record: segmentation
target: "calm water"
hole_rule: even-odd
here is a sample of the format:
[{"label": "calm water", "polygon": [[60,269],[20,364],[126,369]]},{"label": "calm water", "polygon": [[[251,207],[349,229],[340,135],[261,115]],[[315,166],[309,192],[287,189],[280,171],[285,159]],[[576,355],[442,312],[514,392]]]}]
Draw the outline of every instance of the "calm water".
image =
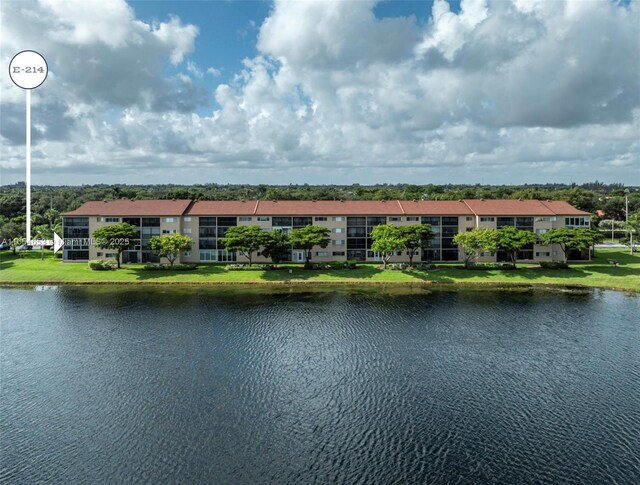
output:
[{"label": "calm water", "polygon": [[0,482],[5,483],[470,483],[601,483],[640,484],[640,297],[599,290],[580,295],[531,292],[450,292],[394,294],[371,290],[262,293],[250,290],[65,288],[42,290],[0,289],[1,317]]}]

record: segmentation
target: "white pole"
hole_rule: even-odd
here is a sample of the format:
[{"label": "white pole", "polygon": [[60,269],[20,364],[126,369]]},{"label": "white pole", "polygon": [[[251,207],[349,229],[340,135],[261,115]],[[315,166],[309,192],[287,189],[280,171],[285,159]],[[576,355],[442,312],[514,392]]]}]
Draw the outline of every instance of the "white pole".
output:
[{"label": "white pole", "polygon": [[26,239],[28,244],[31,239],[31,90],[26,88],[26,166]]}]

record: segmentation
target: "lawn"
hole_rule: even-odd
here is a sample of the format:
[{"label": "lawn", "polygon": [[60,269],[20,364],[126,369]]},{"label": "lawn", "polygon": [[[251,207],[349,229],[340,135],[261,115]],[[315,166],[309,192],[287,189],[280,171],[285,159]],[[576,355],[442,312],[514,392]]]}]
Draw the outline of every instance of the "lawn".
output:
[{"label": "lawn", "polygon": [[[518,270],[503,270],[475,271],[460,269],[459,265],[443,264],[432,270],[406,272],[389,270],[383,271],[372,264],[363,264],[353,270],[305,270],[295,265],[286,265],[285,269],[274,271],[225,271],[221,265],[201,265],[195,271],[180,272],[143,270],[142,265],[125,265],[122,269],[113,271],[91,271],[85,263],[64,263],[49,252],[42,261],[39,251],[34,251],[21,258],[14,257],[9,250],[0,253],[0,284],[53,284],[64,283],[87,284],[97,283],[200,284],[229,284],[236,283],[259,284],[304,283],[345,283],[349,284],[366,283],[382,284],[409,283],[466,284],[529,285],[533,284],[596,287],[640,291],[640,254],[632,256],[626,251],[618,249],[599,249],[593,261],[572,264],[570,269],[564,270],[543,269],[536,265],[519,265]],[[621,264],[616,267],[610,264],[608,260],[616,260]]]}]

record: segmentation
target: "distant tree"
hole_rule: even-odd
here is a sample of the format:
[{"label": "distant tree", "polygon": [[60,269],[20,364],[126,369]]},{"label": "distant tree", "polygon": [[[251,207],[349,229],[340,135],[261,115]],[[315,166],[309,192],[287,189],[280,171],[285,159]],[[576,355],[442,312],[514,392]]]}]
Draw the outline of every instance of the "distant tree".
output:
[{"label": "distant tree", "polygon": [[289,237],[293,248],[305,250],[305,264],[308,265],[311,258],[311,252],[314,246],[318,246],[322,248],[326,248],[330,241],[330,237],[329,230],[324,227],[312,225],[307,225],[307,226],[291,230]]},{"label": "distant tree", "polygon": [[291,249],[291,242],[288,234],[280,230],[273,230],[271,233],[267,233],[268,237],[264,240],[264,246],[261,255],[271,259],[274,265],[278,265],[285,257]]},{"label": "distant tree", "polygon": [[190,251],[192,246],[193,241],[190,237],[179,234],[167,234],[160,236],[155,236],[150,239],[148,245],[152,252],[161,258],[164,257],[169,261],[170,267],[173,267],[175,261],[183,251]]},{"label": "distant tree", "polygon": [[604,219],[599,221],[598,228],[602,231],[611,232],[611,239],[614,239],[615,232],[620,232],[624,230],[625,223],[622,221],[611,219]]},{"label": "distant tree", "polygon": [[413,224],[415,225],[398,226],[399,234],[401,240],[403,244],[403,249],[407,250],[409,257],[409,263],[412,267],[413,258],[420,248],[424,248],[435,235],[429,224]]},{"label": "distant tree", "polygon": [[595,244],[602,241],[604,237],[599,231],[585,228],[578,228],[560,227],[562,228],[552,229],[541,235],[544,245],[558,244],[563,252],[563,262],[567,262],[569,253],[572,249],[582,251],[589,248]]},{"label": "distant tree", "polygon": [[123,251],[128,249],[134,245],[134,239],[138,238],[138,233],[136,227],[127,223],[118,223],[105,226],[94,231],[93,236],[96,242],[98,248],[112,250],[116,251],[116,258],[118,270],[121,266],[121,255]]},{"label": "distant tree", "polygon": [[44,218],[48,221],[49,229],[53,229],[56,224],[60,219],[61,213],[57,210],[53,208],[48,208],[44,213]]},{"label": "distant tree", "polygon": [[459,233],[452,239],[454,243],[463,247],[464,253],[464,265],[468,267],[472,260],[476,260],[478,252],[485,251],[495,252],[497,249],[497,230],[486,228],[475,228],[471,231]]},{"label": "distant tree", "polygon": [[44,240],[49,240],[53,239],[53,232],[48,225],[39,225],[34,227],[34,231],[37,239],[42,240],[41,249],[41,260],[44,260],[44,253],[45,249]]},{"label": "distant tree", "polygon": [[14,244],[16,245],[11,244],[11,243],[15,238],[18,242],[18,239],[24,235],[24,225],[13,222],[4,222],[0,227],[0,238],[2,241],[6,241],[10,243],[13,251],[14,255],[16,254],[16,250],[19,243]]},{"label": "distant tree", "polygon": [[528,245],[534,244],[538,241],[538,237],[535,233],[518,229],[512,226],[504,226],[496,231],[496,244],[498,250],[504,251],[508,254],[511,261],[516,265],[517,254],[519,250]]},{"label": "distant tree", "polygon": [[386,269],[387,263],[396,251],[401,251],[405,246],[405,241],[401,234],[400,227],[388,224],[382,224],[374,227],[371,233],[372,244],[371,247],[372,251],[378,252],[381,254],[383,262],[383,268]]},{"label": "distant tree", "polygon": [[224,237],[218,239],[218,241],[223,244],[226,250],[238,252],[249,260],[249,267],[252,263],[253,253],[257,252],[265,243],[269,234],[257,225],[247,225],[245,226],[237,226],[228,228],[225,233]]}]

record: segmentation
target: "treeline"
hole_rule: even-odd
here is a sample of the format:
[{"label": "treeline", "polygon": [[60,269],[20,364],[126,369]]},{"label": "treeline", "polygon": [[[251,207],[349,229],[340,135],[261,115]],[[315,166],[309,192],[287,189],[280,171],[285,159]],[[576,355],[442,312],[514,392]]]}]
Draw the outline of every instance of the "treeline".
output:
[{"label": "treeline", "polygon": [[[598,181],[581,185],[566,185],[560,184],[499,186],[481,185],[441,185],[385,184],[366,186],[357,184],[349,185],[231,185],[211,184],[186,186],[181,185],[110,185],[56,186],[32,186],[32,215],[35,224],[51,223],[57,214],[72,210],[89,200],[138,199],[181,199],[214,200],[258,199],[263,200],[338,200],[342,199],[367,200],[415,200],[450,200],[478,198],[491,199],[551,199],[564,200],[578,208],[593,213],[602,209],[605,219],[624,220],[625,198],[625,189],[629,190],[629,208],[631,213],[640,210],[640,187],[626,187],[622,184],[605,184]],[[25,215],[25,184],[0,186],[0,223],[12,222],[21,223]]]}]

